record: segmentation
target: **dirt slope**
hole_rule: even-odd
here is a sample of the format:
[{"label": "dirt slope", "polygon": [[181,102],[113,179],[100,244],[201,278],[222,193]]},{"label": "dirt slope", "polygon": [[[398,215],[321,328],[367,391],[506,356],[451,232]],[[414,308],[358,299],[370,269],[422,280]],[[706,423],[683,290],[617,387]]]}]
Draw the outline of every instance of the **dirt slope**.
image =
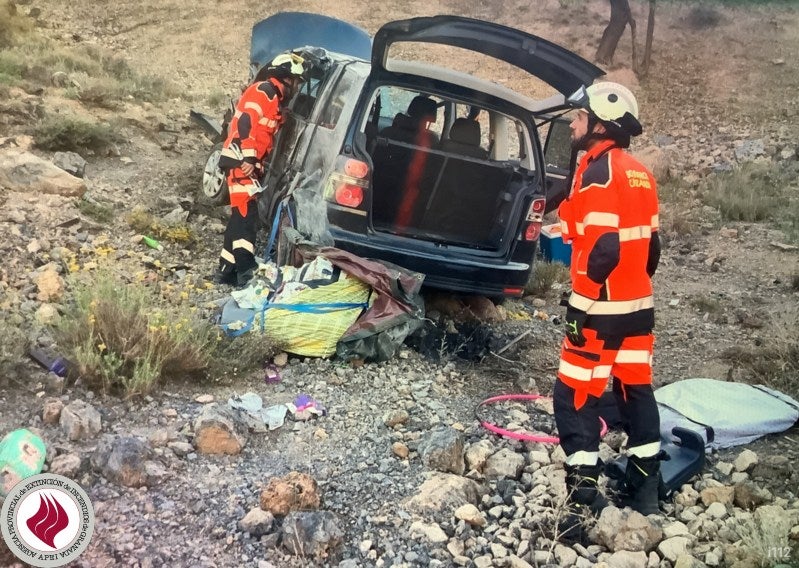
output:
[{"label": "dirt slope", "polygon": [[[394,466],[384,486],[357,487],[360,472],[385,457],[364,455],[385,408],[403,407],[412,394],[438,423],[440,416],[470,424],[472,405],[493,393],[517,389],[514,379],[535,379],[544,393],[551,385],[561,330],[545,322],[507,324],[510,338],[527,324],[537,330],[508,354],[512,362],[494,361],[476,366],[432,365],[416,357],[356,373],[325,362],[296,363],[286,377],[293,388],[316,386],[340,402],[329,440],[317,440],[309,427],[260,440],[246,462],[221,461],[200,467],[177,466],[177,475],[197,475],[153,494],[103,486],[94,494],[107,513],[125,515],[116,501],[129,503],[132,513],[106,525],[107,533],[93,542],[88,565],[136,564],[140,545],[148,547],[146,557],[170,558],[174,565],[232,566],[253,563],[252,545],[223,539],[243,515],[240,503],[255,503],[254,487],[270,472],[303,467],[333,480],[325,488],[348,523],[348,551],[353,552],[370,531],[380,534],[380,522],[423,478],[417,467],[398,483],[406,470]],[[123,111],[132,129],[122,152],[129,165],[114,157],[89,157],[89,191],[116,204],[121,212],[168,197],[193,193],[209,143],[187,120],[191,107],[217,114],[222,109],[209,103],[218,93],[236,94],[245,78],[251,24],[285,7],[277,3],[236,0],[186,3],[175,0],[120,0],[113,2],[38,0],[19,9],[40,9],[41,31],[68,45],[86,43],[102,45],[127,58],[136,70],[165,78],[181,89],[182,95],[158,106],[131,104]],[[669,153],[674,174],[694,184],[716,166],[735,160],[735,151],[745,140],[763,140],[770,156],[799,147],[799,13],[795,7],[701,9],[679,3],[658,5],[653,66],[647,79],[638,81],[630,71],[629,35],[622,40],[610,75],[634,88],[640,99],[646,132],[636,147],[657,143]],[[689,236],[667,231],[662,266],[655,278],[657,310],[656,380],[660,385],[688,377],[743,378],[719,355],[730,347],[759,345],[781,331],[799,325],[799,297],[790,280],[799,272],[797,252],[777,250],[771,243],[787,240],[777,226],[747,223],[724,224],[696,201],[681,204],[676,211],[701,211],[698,230]],[[349,20],[374,33],[385,20],[446,13],[482,18],[524,29],[591,57],[608,15],[605,0],[478,1],[422,0],[324,2],[300,0],[290,5],[291,10],[319,12]],[[199,390],[183,385],[170,396],[143,403],[102,399],[117,432],[137,433],[162,422],[165,409],[178,408],[180,419],[197,411],[191,399]],[[28,423],[41,408],[26,387],[4,393],[0,432]],[[211,273],[221,236],[208,233],[189,259],[199,275]],[[150,119],[180,126],[178,140],[167,150],[148,128],[136,127]],[[259,377],[247,377],[239,384],[214,391],[218,399],[261,386]],[[534,92],[534,83],[517,74],[493,78],[523,92]],[[465,57],[454,64],[479,75],[493,76],[492,71]],[[764,454],[785,453],[782,437],[754,446]],[[709,314],[697,307],[696,299],[718,299],[722,313]],[[646,2],[632,2],[642,38],[648,8]],[[147,516],[164,507],[177,513],[161,526]],[[223,219],[221,212],[191,208],[207,222]],[[213,525],[215,507],[232,528]],[[72,103],[55,99],[46,101],[50,109]],[[374,495],[385,490],[386,503],[374,504]],[[550,297],[546,309],[556,314],[560,309]],[[774,490],[792,492],[778,479]],[[364,439],[364,448],[342,452]],[[217,493],[228,496],[228,502],[216,503]],[[202,526],[186,527],[195,515]],[[420,398],[416,379],[425,383]]]}]

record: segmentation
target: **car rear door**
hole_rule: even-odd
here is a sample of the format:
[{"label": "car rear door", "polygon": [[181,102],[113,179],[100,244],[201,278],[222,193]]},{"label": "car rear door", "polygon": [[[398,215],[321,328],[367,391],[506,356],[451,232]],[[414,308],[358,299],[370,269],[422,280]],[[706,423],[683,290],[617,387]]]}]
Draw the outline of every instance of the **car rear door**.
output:
[{"label": "car rear door", "polygon": [[376,76],[391,71],[387,68],[389,47],[397,42],[425,42],[453,46],[481,53],[506,62],[528,72],[550,85],[565,96],[569,96],[580,87],[589,85],[598,77],[603,75],[604,71],[578,55],[549,41],[522,31],[495,23],[456,16],[435,16],[414,18],[390,22],[380,28],[374,38],[371,55],[373,72]]}]

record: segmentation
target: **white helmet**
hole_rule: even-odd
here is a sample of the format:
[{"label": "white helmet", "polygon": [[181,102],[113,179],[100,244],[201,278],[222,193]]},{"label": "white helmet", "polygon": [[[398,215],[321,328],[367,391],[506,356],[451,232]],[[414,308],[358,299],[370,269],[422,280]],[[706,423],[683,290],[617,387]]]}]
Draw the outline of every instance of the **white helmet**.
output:
[{"label": "white helmet", "polygon": [[639,116],[638,104],[632,92],[622,85],[611,82],[601,82],[589,86],[586,90],[588,97],[588,106],[601,121],[618,121],[628,112],[637,120]]},{"label": "white helmet", "polygon": [[570,97],[569,101],[576,106],[583,108],[612,130],[617,130],[628,136],[636,136],[642,134],[642,128],[639,119],[639,111],[638,104],[632,92],[621,84],[610,82],[599,82],[586,88],[582,87],[575,94]]}]

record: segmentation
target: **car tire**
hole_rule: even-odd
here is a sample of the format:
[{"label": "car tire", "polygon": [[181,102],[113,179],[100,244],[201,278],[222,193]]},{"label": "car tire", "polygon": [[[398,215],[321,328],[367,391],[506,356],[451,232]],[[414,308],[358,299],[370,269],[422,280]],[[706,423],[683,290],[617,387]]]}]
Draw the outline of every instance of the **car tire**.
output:
[{"label": "car tire", "polygon": [[278,266],[282,266],[291,265],[296,267],[301,266],[302,262],[297,251],[296,246],[287,239],[285,234],[284,229],[288,227],[292,227],[292,216],[284,207],[281,211],[278,221],[278,227],[275,245],[275,261]]},{"label": "car tire", "polygon": [[230,204],[229,195],[225,172],[219,166],[219,161],[222,149],[222,143],[217,143],[213,147],[206,159],[203,169],[202,177],[200,181],[199,196],[201,202],[210,205],[218,206]]}]

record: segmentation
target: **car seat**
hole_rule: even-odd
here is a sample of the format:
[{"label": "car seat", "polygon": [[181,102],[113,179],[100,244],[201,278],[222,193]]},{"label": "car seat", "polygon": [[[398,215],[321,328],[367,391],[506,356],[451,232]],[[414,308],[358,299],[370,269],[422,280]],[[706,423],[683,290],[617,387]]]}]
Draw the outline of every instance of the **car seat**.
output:
[{"label": "car seat", "polygon": [[[399,113],[395,116],[392,125],[379,132],[381,136],[406,143],[429,146],[438,142],[438,136],[433,132],[427,130],[427,122],[435,122],[436,118],[437,108],[435,101],[422,95],[417,95],[411,102],[406,113]],[[425,137],[420,137],[419,133],[425,130],[427,134]],[[421,140],[425,144],[420,144]]]},{"label": "car seat", "polygon": [[458,118],[453,123],[450,129],[449,138],[441,142],[441,150],[481,159],[488,159],[488,151],[480,147],[481,136],[479,122],[466,118]]}]

